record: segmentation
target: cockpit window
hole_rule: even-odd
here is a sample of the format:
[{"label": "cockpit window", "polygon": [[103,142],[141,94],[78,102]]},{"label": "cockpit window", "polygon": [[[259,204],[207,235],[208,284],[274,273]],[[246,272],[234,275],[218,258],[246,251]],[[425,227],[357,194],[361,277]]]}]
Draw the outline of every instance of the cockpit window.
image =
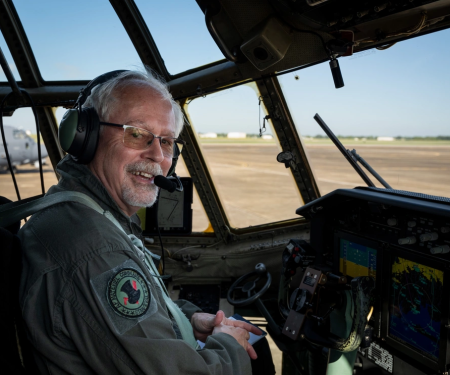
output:
[{"label": "cockpit window", "polygon": [[167,0],[163,1],[153,0],[135,0],[136,3],[152,35],[169,72],[173,75],[193,68],[224,59],[223,55],[211,37],[207,29],[205,22],[205,16],[195,1],[177,0]]},{"label": "cockpit window", "polygon": [[276,161],[280,148],[270,125],[266,123],[266,131],[259,138],[259,122],[265,115],[259,104],[259,96],[255,91],[257,87],[244,86],[237,87],[201,98],[196,99],[186,106],[190,121],[196,132],[211,174],[230,223],[233,227],[242,228],[278,221],[296,218],[295,210],[303,204],[290,171]]},{"label": "cockpit window", "polygon": [[[8,48],[2,33],[0,33],[0,46],[3,53],[16,81],[20,81],[21,79],[14,62],[10,52]],[[0,81],[4,81],[3,82],[7,81],[7,79],[4,73],[2,68],[0,66]]]},{"label": "cockpit window", "polygon": [[[317,112],[349,151],[355,149],[393,188],[448,197],[450,180],[450,129],[447,122],[450,117],[450,105],[448,63],[450,52],[442,47],[450,42],[450,29],[440,32],[405,41],[383,51],[375,49],[339,59],[345,86],[337,91],[334,86],[328,63],[323,64],[279,77],[290,110],[308,154],[320,191],[322,195],[339,188],[351,188],[365,185],[343,156],[325,135],[313,118]],[[378,186],[383,187],[370,175],[370,179]],[[412,57],[405,60],[405,56]]]},{"label": "cockpit window", "polygon": [[[5,134],[12,165],[15,171],[15,175],[21,197],[23,199],[35,196],[42,193],[41,189],[38,158],[37,137],[34,117],[31,108],[22,108],[14,111],[14,115],[3,118],[5,129]],[[57,179],[41,135],[41,155],[43,163],[43,173],[45,189],[47,191],[53,185],[57,184]],[[5,174],[0,174],[0,190],[5,197],[14,201],[18,199],[17,198],[12,179],[9,173]],[[0,147],[0,170],[6,168],[6,164],[3,147]]]},{"label": "cockpit window", "polygon": [[25,139],[27,138],[27,134],[24,131],[20,130],[13,130],[13,137],[16,139]]},{"label": "cockpit window", "polygon": [[49,0],[36,1],[20,0],[13,1],[31,45],[42,76],[46,80],[81,80],[90,79],[108,71],[131,68],[141,65],[141,61],[123,26],[111,5],[108,1],[97,1],[81,0],[72,2]]}]

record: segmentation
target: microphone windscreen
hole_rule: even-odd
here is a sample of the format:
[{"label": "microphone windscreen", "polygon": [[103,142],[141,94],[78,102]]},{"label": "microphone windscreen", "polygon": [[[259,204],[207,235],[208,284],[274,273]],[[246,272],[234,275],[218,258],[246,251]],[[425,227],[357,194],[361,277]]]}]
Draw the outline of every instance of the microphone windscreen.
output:
[{"label": "microphone windscreen", "polygon": [[157,175],[159,176],[155,176],[154,181],[155,185],[161,188],[162,189],[169,191],[171,193],[175,191],[177,186],[176,183],[173,182],[167,178],[161,175]]}]

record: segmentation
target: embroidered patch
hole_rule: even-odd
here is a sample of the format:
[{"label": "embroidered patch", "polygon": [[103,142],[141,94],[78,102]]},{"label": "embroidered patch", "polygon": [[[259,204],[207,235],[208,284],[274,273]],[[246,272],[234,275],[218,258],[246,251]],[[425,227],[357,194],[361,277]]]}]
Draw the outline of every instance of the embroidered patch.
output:
[{"label": "embroidered patch", "polygon": [[113,275],[108,283],[107,296],[108,302],[115,312],[120,315],[129,318],[136,318],[145,314],[149,307],[151,300],[151,295],[147,284],[143,276],[133,268],[123,268]]}]

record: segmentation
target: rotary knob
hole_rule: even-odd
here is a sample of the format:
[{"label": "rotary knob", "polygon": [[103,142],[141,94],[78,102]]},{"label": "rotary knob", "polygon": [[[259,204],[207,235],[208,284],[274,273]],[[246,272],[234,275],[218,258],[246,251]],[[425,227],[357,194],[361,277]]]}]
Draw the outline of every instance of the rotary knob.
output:
[{"label": "rotary knob", "polygon": [[438,239],[438,234],[434,232],[429,232],[431,233],[425,233],[421,235],[420,236],[420,241],[423,242],[429,241],[433,241]]},{"label": "rotary knob", "polygon": [[387,224],[390,226],[396,226],[398,222],[399,221],[395,218],[390,218],[387,220]]},{"label": "rotary knob", "polygon": [[398,244],[401,245],[408,245],[416,243],[416,237],[412,236],[409,237],[401,238],[398,240]]},{"label": "rotary knob", "polygon": [[450,248],[449,245],[445,245],[436,247],[430,249],[431,254],[445,254],[450,252]]}]

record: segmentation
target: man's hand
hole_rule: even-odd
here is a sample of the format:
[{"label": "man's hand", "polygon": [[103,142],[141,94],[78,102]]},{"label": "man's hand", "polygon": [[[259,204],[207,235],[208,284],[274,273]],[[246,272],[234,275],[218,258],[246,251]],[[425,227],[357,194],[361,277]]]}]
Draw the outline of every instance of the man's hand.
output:
[{"label": "man's hand", "polygon": [[256,354],[252,346],[248,343],[249,333],[247,332],[251,332],[257,335],[261,335],[261,331],[256,327],[246,322],[225,318],[224,312],[219,310],[216,315],[205,313],[196,313],[192,315],[191,322],[195,338],[205,343],[207,337],[212,334],[215,334],[221,332],[229,334],[235,338],[247,351],[252,359],[256,359]]},{"label": "man's hand", "polygon": [[242,328],[232,326],[224,325],[220,325],[215,327],[212,334],[223,333],[228,334],[235,338],[238,342],[247,352],[251,359],[257,359],[257,355],[253,347],[248,341],[250,335],[248,331]]}]

